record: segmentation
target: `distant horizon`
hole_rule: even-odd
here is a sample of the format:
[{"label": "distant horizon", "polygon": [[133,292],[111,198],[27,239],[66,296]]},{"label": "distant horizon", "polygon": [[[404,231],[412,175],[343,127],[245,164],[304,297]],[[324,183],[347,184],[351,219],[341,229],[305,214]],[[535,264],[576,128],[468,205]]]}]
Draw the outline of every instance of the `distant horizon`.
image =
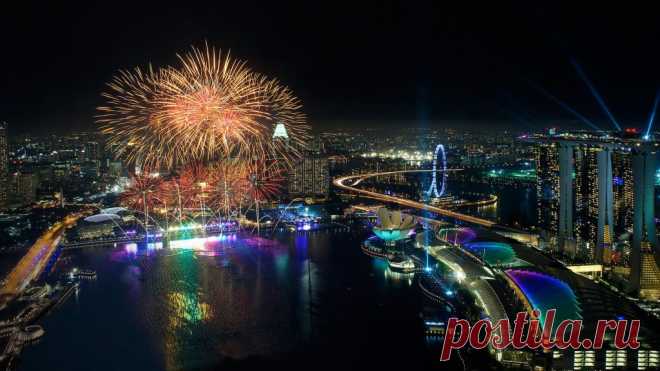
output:
[{"label": "distant horizon", "polygon": [[[359,119],[341,119],[321,120],[310,122],[313,133],[318,134],[325,132],[340,131],[398,130],[421,129],[431,129],[435,130],[450,129],[467,131],[472,130],[481,130],[508,131],[517,133],[538,132],[551,128],[557,128],[561,130],[575,130],[594,131],[596,130],[574,120],[547,120],[543,123],[537,123],[533,125],[526,125],[509,120],[467,119],[436,119],[432,120],[404,119],[375,119],[361,118]],[[99,127],[92,123],[85,125],[73,125],[64,128],[59,125],[46,125],[45,122],[37,128],[21,124],[13,124],[9,120],[4,120],[8,125],[8,132],[10,137],[29,135],[34,136],[63,135],[74,133],[100,133]],[[633,128],[642,129],[646,124],[641,122],[637,125],[623,125],[623,128]],[[608,127],[606,122],[603,122],[601,128],[607,132],[616,132],[616,130]]]}]

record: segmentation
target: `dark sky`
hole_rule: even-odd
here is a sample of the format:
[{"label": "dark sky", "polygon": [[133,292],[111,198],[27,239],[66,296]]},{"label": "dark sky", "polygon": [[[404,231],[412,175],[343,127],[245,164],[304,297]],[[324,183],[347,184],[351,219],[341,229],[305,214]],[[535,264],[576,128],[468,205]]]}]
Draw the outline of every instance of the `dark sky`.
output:
[{"label": "dark sky", "polygon": [[277,77],[301,98],[311,123],[318,127],[361,125],[368,123],[407,122],[420,126],[432,122],[502,122],[518,129],[570,121],[573,117],[530,86],[529,80],[553,93],[604,128],[612,127],[568,61],[575,57],[597,87],[618,120],[625,126],[640,125],[646,120],[660,81],[660,29],[654,9],[564,5],[492,5],[449,6],[442,2],[334,2],[297,4],[269,0],[257,5],[246,1],[198,3],[190,0],[190,7],[167,8],[162,2],[149,5],[136,1],[126,4],[105,1],[100,5],[34,5],[19,9],[0,8],[1,68],[0,119],[10,123],[13,132],[93,129],[94,108],[101,103],[100,92],[118,69],[176,63],[175,52],[185,52],[191,44],[202,45],[205,40],[247,61],[253,69]]}]

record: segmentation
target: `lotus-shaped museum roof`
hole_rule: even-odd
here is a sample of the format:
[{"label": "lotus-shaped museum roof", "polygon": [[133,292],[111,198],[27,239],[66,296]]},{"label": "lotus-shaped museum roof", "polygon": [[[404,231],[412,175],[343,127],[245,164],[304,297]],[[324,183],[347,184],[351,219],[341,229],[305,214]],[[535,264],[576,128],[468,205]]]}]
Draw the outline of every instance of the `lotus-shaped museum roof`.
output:
[{"label": "lotus-shaped museum roof", "polygon": [[377,210],[379,226],[382,229],[412,229],[415,225],[416,222],[414,217],[411,215],[405,215],[398,211],[391,211],[384,207]]},{"label": "lotus-shaped museum roof", "polygon": [[377,210],[378,219],[378,223],[373,229],[375,234],[381,239],[392,243],[395,241],[407,238],[411,230],[415,227],[416,221],[412,215],[405,215],[398,211],[391,211],[386,208],[381,208]]}]

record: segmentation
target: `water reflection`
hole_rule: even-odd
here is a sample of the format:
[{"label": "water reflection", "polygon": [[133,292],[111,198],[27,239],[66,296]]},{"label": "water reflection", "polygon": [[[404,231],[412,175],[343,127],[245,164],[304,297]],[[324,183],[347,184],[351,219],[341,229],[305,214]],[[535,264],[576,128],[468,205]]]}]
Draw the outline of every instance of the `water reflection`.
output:
[{"label": "water reflection", "polygon": [[[80,301],[70,300],[43,321],[48,333],[42,343],[26,349],[20,368],[26,370],[44,369],[54,364],[67,369],[127,370],[213,368],[221,365],[228,359],[241,360],[254,357],[279,357],[321,342],[320,349],[326,349],[327,344],[335,344],[339,348],[327,350],[328,356],[363,357],[365,346],[377,348],[410,344],[410,339],[422,339],[415,324],[418,319],[415,303],[418,296],[408,281],[384,276],[387,265],[363,256],[359,246],[365,234],[312,232],[303,234],[281,234],[272,239],[251,237],[219,240],[203,244],[204,248],[170,248],[156,244],[85,249],[71,252],[73,264],[98,271],[97,281],[81,283]],[[373,328],[369,321],[395,317],[403,323],[387,336],[372,337]],[[122,358],[117,355],[104,349],[122,349]]]}]

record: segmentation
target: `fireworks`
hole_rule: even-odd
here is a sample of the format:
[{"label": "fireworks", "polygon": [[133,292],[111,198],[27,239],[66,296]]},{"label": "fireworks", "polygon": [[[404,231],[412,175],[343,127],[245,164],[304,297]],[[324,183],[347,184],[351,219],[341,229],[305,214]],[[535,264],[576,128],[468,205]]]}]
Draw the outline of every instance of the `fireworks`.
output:
[{"label": "fireworks", "polygon": [[108,85],[108,90],[102,94],[106,101],[105,105],[98,108],[97,121],[108,136],[108,148],[128,164],[137,165],[144,169],[169,169],[166,179],[155,178],[147,175],[133,177],[132,186],[122,195],[121,204],[146,214],[157,205],[164,212],[166,221],[170,211],[175,211],[180,221],[201,209],[204,216],[210,210],[213,216],[230,217],[241,215],[251,207],[259,208],[259,203],[274,199],[284,180],[283,169],[299,157],[309,139],[309,127],[301,110],[301,104],[291,91],[276,80],[252,71],[244,63],[205,45],[201,50],[193,47],[189,53],[178,56],[178,66],[152,67],[120,72]]},{"label": "fireworks", "polygon": [[179,56],[180,66],[155,69],[122,71],[108,85],[109,91],[102,94],[106,99],[106,105],[98,108],[97,122],[101,125],[103,132],[109,135],[108,145],[120,158],[143,167],[172,169],[181,165],[197,162],[223,161],[232,158],[256,161],[277,159],[289,162],[299,157],[300,151],[309,138],[309,127],[305,122],[305,117],[300,111],[301,105],[288,88],[281,86],[278,81],[251,71],[244,62],[237,61],[207,45],[204,49],[193,48],[189,53]]},{"label": "fireworks", "polygon": [[224,215],[232,214],[232,210],[240,209],[245,201],[246,193],[246,188],[245,175],[246,167],[238,161],[228,160],[211,165],[209,169],[209,174],[210,186],[208,190],[208,203],[217,210],[221,210]]},{"label": "fireworks", "polygon": [[[144,224],[148,225],[150,221],[156,223],[164,220],[166,230],[172,214],[181,226],[183,221],[202,217],[202,225],[206,225],[208,216],[212,220],[234,219],[246,214],[250,209],[254,209],[258,220],[260,207],[265,202],[274,200],[284,183],[284,169],[275,161],[264,161],[226,160],[208,164],[193,163],[185,167],[177,174],[170,175],[167,179],[147,173],[133,175],[129,186],[120,197],[120,204],[144,215]],[[158,216],[157,220],[152,216]],[[156,215],[152,214],[156,210]]]},{"label": "fireworks", "polygon": [[202,198],[206,197],[206,192],[208,184],[208,171],[207,167],[199,163],[195,163],[188,166],[182,170],[178,177],[173,180],[178,184],[179,191],[182,196],[183,208],[200,208],[200,203]]},{"label": "fireworks", "polygon": [[120,198],[120,204],[126,207],[137,211],[144,212],[144,210],[148,210],[161,203],[161,199],[159,196],[159,192],[161,188],[162,180],[158,177],[153,176],[146,172],[139,175],[135,175],[131,178],[130,185],[122,194]]},{"label": "fireworks", "polygon": [[246,185],[247,195],[250,199],[260,202],[272,200],[277,193],[281,190],[281,186],[284,181],[283,169],[276,163],[268,163],[261,161],[252,161],[246,168],[244,174],[244,181]]}]

